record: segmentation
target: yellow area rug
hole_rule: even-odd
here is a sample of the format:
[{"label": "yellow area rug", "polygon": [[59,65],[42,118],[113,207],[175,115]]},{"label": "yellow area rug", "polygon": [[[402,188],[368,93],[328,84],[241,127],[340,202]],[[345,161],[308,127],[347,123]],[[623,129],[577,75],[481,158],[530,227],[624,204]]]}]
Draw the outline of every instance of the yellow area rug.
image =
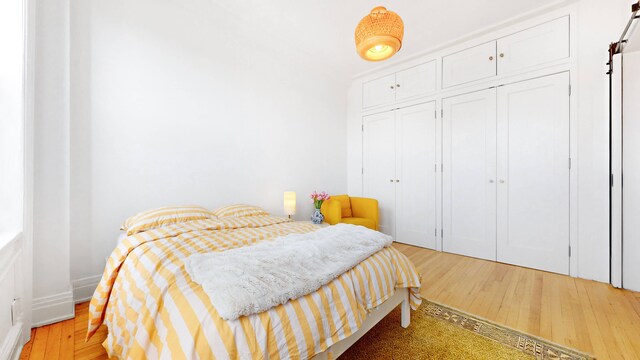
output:
[{"label": "yellow area rug", "polygon": [[382,320],[339,358],[339,360],[356,359],[497,359],[533,359],[594,360],[591,356],[527,334],[499,325],[452,308],[425,300],[417,311],[412,311],[410,327],[403,329],[400,325],[400,311],[399,307]]}]

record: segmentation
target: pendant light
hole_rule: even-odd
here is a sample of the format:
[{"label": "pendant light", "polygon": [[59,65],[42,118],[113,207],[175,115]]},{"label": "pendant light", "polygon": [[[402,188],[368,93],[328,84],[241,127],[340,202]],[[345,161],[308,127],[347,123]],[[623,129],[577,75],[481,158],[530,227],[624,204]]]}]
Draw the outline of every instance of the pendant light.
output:
[{"label": "pendant light", "polygon": [[381,61],[389,58],[399,51],[402,45],[402,41],[404,32],[404,25],[402,20],[399,15],[392,11],[387,10],[384,6],[378,6],[371,10],[370,14],[364,17],[358,24],[355,31],[355,38],[357,53],[364,59],[368,61]]}]

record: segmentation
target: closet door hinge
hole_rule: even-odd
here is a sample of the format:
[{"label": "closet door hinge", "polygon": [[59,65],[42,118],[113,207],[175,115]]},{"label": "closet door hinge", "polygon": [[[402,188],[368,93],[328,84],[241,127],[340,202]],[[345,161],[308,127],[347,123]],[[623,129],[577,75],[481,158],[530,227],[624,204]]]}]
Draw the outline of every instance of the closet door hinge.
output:
[{"label": "closet door hinge", "polygon": [[441,164],[441,172],[443,172],[443,164]]},{"label": "closet door hinge", "polygon": [[571,246],[569,246],[568,253],[569,257],[571,257]]},{"label": "closet door hinge", "polygon": [[361,174],[364,174],[364,169],[362,166],[361,170]]},{"label": "closet door hinge", "polygon": [[443,238],[443,229],[441,229],[441,238]]},{"label": "closet door hinge", "polygon": [[445,110],[441,109],[441,116],[443,119],[444,115],[444,111]]},{"label": "closet door hinge", "polygon": [[568,93],[570,97],[572,93],[572,87],[570,83],[568,87]]},{"label": "closet door hinge", "polygon": [[363,133],[364,131],[364,125],[363,123],[361,127],[362,131]]},{"label": "closet door hinge", "polygon": [[438,163],[434,164],[434,172],[437,172],[437,164]]},{"label": "closet door hinge", "polygon": [[568,158],[568,169],[571,169],[572,165],[572,161],[571,158]]},{"label": "closet door hinge", "polygon": [[434,228],[434,236],[437,237],[437,228]]},{"label": "closet door hinge", "polygon": [[434,119],[437,119],[437,110],[434,110]]}]

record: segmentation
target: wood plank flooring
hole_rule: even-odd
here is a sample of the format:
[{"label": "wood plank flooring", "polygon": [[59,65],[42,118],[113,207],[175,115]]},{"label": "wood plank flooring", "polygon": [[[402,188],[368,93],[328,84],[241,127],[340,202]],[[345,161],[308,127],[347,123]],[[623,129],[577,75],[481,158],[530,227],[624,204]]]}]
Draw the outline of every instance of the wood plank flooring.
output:
[{"label": "wood plank flooring", "polygon": [[55,359],[109,359],[101,344],[107,336],[107,330],[106,326],[102,326],[96,334],[91,338],[89,342],[85,342],[88,320],[88,302],[86,302],[76,305],[75,310],[76,317],[72,319],[67,320],[50,325],[32,329],[31,334],[31,339],[25,346],[21,354],[20,359],[24,359],[39,360],[44,359],[48,360]]},{"label": "wood plank flooring", "polygon": [[640,359],[640,293],[617,289],[607,284],[499,263],[417,248],[406,245],[395,245],[414,262],[423,276],[422,295],[426,298],[560,344],[593,354],[599,359]]},{"label": "wood plank flooring", "polygon": [[[408,256],[416,265],[423,275],[422,295],[429,299],[560,344],[593,354],[599,359],[640,359],[640,293],[616,289],[607,284],[456,255],[398,244],[394,245]],[[24,348],[21,359],[107,359],[106,353],[101,345],[107,334],[105,326],[86,344],[84,341],[86,330],[88,302],[76,306],[76,318],[32,330],[32,339]]]}]

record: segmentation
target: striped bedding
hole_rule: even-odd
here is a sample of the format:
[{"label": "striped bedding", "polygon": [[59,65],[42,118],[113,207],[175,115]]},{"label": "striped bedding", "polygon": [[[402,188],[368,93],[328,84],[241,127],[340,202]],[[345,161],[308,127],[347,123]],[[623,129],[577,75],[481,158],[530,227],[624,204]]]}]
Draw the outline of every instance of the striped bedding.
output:
[{"label": "striped bedding", "polygon": [[413,265],[403,254],[391,247],[383,249],[317,291],[264,312],[229,321],[221,319],[202,288],[190,279],[184,267],[183,261],[192,254],[227,250],[289,234],[310,232],[318,229],[315,225],[269,216],[248,217],[199,220],[176,224],[128,236],[121,241],[108,260],[102,279],[90,303],[88,337],[92,336],[104,321],[108,327],[109,335],[103,344],[109,355],[121,358],[150,359],[271,359],[310,358],[358,330],[370,310],[379,305],[394,294],[395,287],[410,287],[410,302],[413,310],[420,305],[420,277]]}]

